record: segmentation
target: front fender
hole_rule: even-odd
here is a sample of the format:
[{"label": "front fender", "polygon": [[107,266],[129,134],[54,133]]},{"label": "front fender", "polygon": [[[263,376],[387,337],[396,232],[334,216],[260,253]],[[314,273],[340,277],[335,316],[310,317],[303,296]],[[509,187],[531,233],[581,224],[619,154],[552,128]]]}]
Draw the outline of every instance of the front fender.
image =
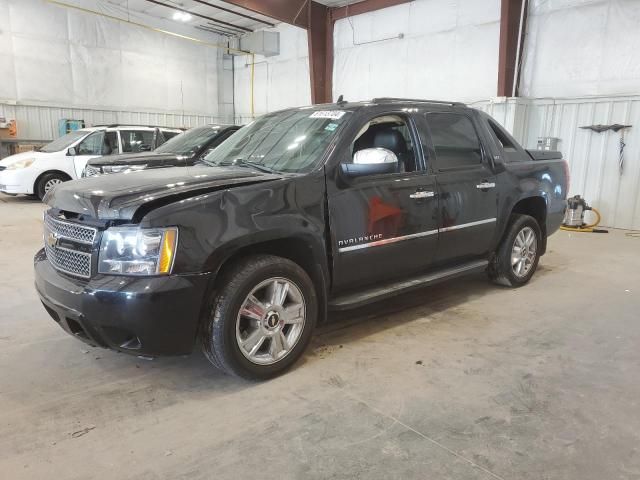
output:
[{"label": "front fender", "polygon": [[179,245],[174,268],[175,273],[193,273],[216,272],[226,260],[240,250],[258,244],[287,239],[297,239],[308,244],[315,261],[327,260],[324,246],[325,226],[324,177],[320,175],[309,175],[302,177],[292,177],[277,182],[240,186],[183,199],[148,212],[142,220],[141,225],[150,227],[179,226]]}]

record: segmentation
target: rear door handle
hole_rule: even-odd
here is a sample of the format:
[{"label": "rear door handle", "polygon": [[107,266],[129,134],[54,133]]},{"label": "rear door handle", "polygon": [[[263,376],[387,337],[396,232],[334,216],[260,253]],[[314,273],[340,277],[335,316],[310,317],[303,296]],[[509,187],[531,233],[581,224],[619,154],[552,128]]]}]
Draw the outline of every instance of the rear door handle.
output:
[{"label": "rear door handle", "polygon": [[493,188],[497,185],[493,182],[483,182],[476,185],[476,188],[481,190]]},{"label": "rear door handle", "polygon": [[415,199],[420,199],[433,197],[435,196],[435,192],[431,191],[416,191],[416,192],[409,195],[410,198]]}]

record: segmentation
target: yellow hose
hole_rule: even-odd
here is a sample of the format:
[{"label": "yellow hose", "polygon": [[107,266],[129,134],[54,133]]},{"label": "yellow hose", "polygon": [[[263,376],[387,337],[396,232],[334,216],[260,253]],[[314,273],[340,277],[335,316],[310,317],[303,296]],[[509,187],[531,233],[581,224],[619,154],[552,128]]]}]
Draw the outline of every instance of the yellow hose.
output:
[{"label": "yellow hose", "polygon": [[597,227],[601,220],[601,214],[597,209],[592,207],[591,210],[595,213],[596,217],[596,221],[590,224],[577,227],[567,226],[563,225],[559,228],[566,231],[580,232],[583,233],[588,233],[593,232],[595,227]]}]

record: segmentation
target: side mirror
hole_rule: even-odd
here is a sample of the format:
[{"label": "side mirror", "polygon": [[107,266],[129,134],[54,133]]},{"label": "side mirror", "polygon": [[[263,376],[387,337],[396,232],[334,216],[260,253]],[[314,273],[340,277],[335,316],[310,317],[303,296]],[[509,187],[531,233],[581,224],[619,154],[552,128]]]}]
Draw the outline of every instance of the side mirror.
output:
[{"label": "side mirror", "polygon": [[384,148],[368,148],[355,152],[353,159],[353,163],[344,163],[341,165],[342,171],[346,176],[353,177],[372,175],[395,173],[398,171],[399,162],[397,157],[394,152]]},{"label": "side mirror", "polygon": [[70,156],[76,156],[78,154],[77,151],[76,147],[70,147],[67,151],[67,155]]}]

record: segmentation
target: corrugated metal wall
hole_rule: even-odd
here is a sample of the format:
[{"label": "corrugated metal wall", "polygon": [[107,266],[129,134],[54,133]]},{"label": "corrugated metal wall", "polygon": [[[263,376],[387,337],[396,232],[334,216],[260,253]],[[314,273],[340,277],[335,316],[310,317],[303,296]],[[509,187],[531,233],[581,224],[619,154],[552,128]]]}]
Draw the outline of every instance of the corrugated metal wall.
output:
[{"label": "corrugated metal wall", "polygon": [[67,108],[21,104],[13,105],[0,103],[0,117],[16,120],[18,129],[18,138],[26,140],[51,140],[58,137],[58,120],[63,118],[84,120],[87,126],[116,123],[124,124],[190,127],[212,123],[232,123],[232,119],[220,117],[185,113],[167,113],[115,110],[96,110],[80,108]]},{"label": "corrugated metal wall", "polygon": [[[640,96],[615,96],[611,97],[561,99],[509,99],[505,102],[477,104],[477,107],[492,115],[514,134],[517,139],[527,148],[536,148],[539,137],[556,137],[560,139],[558,148],[569,162],[571,178],[570,196],[580,194],[592,205],[599,209],[602,214],[602,225],[626,229],[640,229]],[[624,170],[620,175],[618,164],[620,134],[611,131],[599,133],[579,128],[596,124],[611,125],[616,123],[634,126],[625,131]]]}]

